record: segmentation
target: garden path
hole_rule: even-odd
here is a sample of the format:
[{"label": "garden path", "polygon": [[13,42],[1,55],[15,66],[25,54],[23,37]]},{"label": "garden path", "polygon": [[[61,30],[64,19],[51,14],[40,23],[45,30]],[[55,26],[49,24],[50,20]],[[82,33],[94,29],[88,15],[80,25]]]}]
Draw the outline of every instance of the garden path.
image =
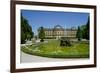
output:
[{"label": "garden path", "polygon": [[[21,63],[25,63],[36,62],[53,62],[66,61],[72,61],[73,59],[65,59],[53,58],[42,57],[38,56],[32,55],[27,54],[21,51]],[[85,60],[85,58],[83,59],[74,59],[74,62],[76,60]]]}]

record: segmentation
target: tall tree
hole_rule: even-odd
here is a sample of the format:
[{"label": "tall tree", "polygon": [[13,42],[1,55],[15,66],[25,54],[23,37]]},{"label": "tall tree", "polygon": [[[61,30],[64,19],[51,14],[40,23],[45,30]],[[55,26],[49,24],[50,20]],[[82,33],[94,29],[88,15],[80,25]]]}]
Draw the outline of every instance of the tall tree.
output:
[{"label": "tall tree", "polygon": [[82,34],[82,38],[85,39],[86,39],[86,25],[82,25],[81,28]]},{"label": "tall tree", "polygon": [[34,36],[33,35],[32,29],[28,22],[28,20],[23,17],[21,13],[21,43],[25,43],[27,39],[28,40],[32,40],[30,39]]},{"label": "tall tree", "polygon": [[89,16],[86,24],[86,25],[81,26],[82,32],[82,38],[85,39],[89,40],[89,24],[90,26]]},{"label": "tall tree", "polygon": [[88,16],[88,20],[86,26],[86,30],[87,34],[86,35],[86,39],[89,40],[89,36],[90,32],[89,34],[89,29],[90,21]]},{"label": "tall tree", "polygon": [[43,42],[45,37],[45,34],[44,29],[45,28],[41,27],[39,29],[39,37],[41,40],[39,41]]},{"label": "tall tree", "polygon": [[76,39],[77,37],[79,42],[80,40],[81,42],[82,34],[80,27],[78,25],[77,35],[76,33]]}]

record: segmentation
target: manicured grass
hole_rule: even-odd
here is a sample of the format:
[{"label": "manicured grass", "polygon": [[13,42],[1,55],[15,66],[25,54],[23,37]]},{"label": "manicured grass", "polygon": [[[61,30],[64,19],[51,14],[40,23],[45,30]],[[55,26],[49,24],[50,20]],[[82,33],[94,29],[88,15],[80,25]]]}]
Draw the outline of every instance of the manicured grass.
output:
[{"label": "manicured grass", "polygon": [[65,46],[61,47],[60,45],[60,41],[56,40],[49,40],[48,43],[44,43],[44,42],[37,45],[33,45],[21,47],[21,50],[26,53],[30,54],[35,55],[46,57],[59,58],[89,58],[89,43],[83,42],[76,42],[72,43],[72,46],[67,47]]}]

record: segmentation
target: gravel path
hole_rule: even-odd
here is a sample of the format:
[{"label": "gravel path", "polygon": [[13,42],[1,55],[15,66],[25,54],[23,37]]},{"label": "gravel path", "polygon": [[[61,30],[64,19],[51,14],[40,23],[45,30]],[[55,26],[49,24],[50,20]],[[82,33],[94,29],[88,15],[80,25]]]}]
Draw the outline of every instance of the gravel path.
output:
[{"label": "gravel path", "polygon": [[[57,59],[57,58],[46,58],[46,57],[40,57],[41,56],[29,55],[29,54],[27,54],[21,51],[21,63],[30,63],[30,62],[53,62],[56,61],[57,62],[57,61],[70,61],[70,60],[73,60],[73,59]],[[80,59],[74,59],[74,60],[80,60]],[[81,60],[82,60],[82,59]]]}]

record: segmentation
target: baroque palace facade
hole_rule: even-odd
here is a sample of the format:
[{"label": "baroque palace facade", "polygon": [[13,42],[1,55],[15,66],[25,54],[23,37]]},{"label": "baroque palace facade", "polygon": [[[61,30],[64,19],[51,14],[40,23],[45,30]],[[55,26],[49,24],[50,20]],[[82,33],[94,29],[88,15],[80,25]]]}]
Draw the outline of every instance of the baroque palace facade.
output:
[{"label": "baroque palace facade", "polygon": [[75,38],[76,38],[77,29],[73,28],[68,29],[64,29],[62,26],[58,25],[57,25],[55,26],[53,27],[55,28],[44,28],[45,36],[45,38],[53,38],[53,37],[57,39],[61,38],[62,37]]}]

